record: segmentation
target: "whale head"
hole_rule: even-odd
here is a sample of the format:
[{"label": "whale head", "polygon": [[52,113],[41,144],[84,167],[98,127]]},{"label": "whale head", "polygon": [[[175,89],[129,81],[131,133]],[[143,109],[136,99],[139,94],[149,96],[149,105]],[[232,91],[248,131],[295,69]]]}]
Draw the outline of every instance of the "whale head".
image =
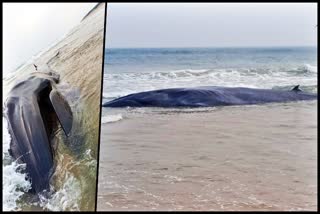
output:
[{"label": "whale head", "polygon": [[71,109],[67,101],[52,85],[59,82],[59,75],[52,73],[42,73],[38,72],[25,80],[20,82],[14,86],[8,95],[5,105],[6,116],[8,123],[9,132],[12,138],[9,152],[13,159],[21,163],[27,164],[25,171],[31,182],[31,192],[37,193],[49,187],[50,178],[54,170],[54,146],[52,143],[56,133],[60,126],[68,137],[72,128],[73,117]]}]

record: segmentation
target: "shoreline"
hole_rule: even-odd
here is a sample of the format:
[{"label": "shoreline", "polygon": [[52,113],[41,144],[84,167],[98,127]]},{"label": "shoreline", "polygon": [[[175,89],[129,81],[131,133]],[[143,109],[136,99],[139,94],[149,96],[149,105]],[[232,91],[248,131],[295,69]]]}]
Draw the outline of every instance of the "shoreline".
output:
[{"label": "shoreline", "polygon": [[317,120],[316,101],[307,102],[251,106],[217,108],[202,112],[172,112],[164,110],[131,110],[104,111],[110,114],[122,114],[124,119],[117,122],[102,124],[101,131],[100,161],[98,197],[98,210],[158,210],[218,210],[222,211],[233,210],[316,210],[317,205],[316,198],[316,164]]}]

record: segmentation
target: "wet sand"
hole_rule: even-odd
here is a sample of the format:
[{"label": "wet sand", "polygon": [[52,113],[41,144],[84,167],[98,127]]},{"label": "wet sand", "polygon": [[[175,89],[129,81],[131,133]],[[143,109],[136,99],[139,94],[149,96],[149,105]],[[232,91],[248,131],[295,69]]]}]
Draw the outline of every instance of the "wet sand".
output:
[{"label": "wet sand", "polygon": [[245,106],[223,107],[210,109],[180,110],[152,109],[126,109],[120,110],[104,109],[105,114],[122,114],[123,119],[113,123],[102,124],[101,135],[98,193],[98,210],[317,210],[317,101],[280,104],[272,104],[257,106]]}]

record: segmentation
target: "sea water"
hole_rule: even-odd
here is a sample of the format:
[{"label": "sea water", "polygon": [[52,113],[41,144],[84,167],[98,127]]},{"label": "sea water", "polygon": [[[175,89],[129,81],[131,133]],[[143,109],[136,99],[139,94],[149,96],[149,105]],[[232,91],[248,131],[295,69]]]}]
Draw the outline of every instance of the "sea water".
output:
[{"label": "sea water", "polygon": [[[150,90],[179,87],[213,86],[244,87],[288,90],[296,85],[300,85],[301,89],[311,92],[317,92],[317,49],[314,47],[271,47],[265,48],[262,47],[258,48],[148,48],[112,49],[106,48],[105,57],[105,65],[103,95],[103,103],[113,99],[133,93]],[[108,121],[104,119],[103,122]]]}]

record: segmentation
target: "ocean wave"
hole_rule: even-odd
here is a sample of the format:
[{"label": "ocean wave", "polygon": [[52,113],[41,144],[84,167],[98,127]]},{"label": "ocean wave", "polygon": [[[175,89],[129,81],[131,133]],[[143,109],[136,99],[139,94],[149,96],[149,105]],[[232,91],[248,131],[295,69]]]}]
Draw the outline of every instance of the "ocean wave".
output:
[{"label": "ocean wave", "polygon": [[156,79],[161,78],[172,78],[189,77],[196,76],[194,77],[202,76],[215,75],[223,73],[238,73],[245,76],[258,75],[264,75],[262,74],[270,75],[274,75],[287,73],[288,74],[297,72],[298,73],[317,73],[317,66],[313,66],[309,64],[305,64],[295,67],[291,67],[282,68],[284,67],[276,68],[269,67],[263,68],[226,68],[204,69],[185,69],[162,71],[138,72],[133,72],[109,73],[105,73],[104,78],[106,81],[111,79],[116,80],[123,80],[129,78]]},{"label": "ocean wave", "polygon": [[293,86],[298,84],[308,89],[312,86],[311,92],[313,92],[317,85],[317,66],[306,64],[294,67],[281,67],[274,68],[270,67],[264,68],[235,68],[213,69],[191,69],[175,70],[161,71],[139,72],[115,73],[105,73],[104,78],[105,83],[104,88],[103,98],[107,101],[133,93],[166,88],[183,87],[214,86],[237,87],[264,88],[270,89],[276,87]]},{"label": "ocean wave", "polygon": [[101,119],[101,123],[103,124],[117,122],[123,119],[123,116],[121,114],[117,114],[115,115],[111,115],[103,116]]},{"label": "ocean wave", "polygon": [[317,73],[317,66],[313,66],[309,64],[306,64],[301,67],[307,72],[310,72]]}]

